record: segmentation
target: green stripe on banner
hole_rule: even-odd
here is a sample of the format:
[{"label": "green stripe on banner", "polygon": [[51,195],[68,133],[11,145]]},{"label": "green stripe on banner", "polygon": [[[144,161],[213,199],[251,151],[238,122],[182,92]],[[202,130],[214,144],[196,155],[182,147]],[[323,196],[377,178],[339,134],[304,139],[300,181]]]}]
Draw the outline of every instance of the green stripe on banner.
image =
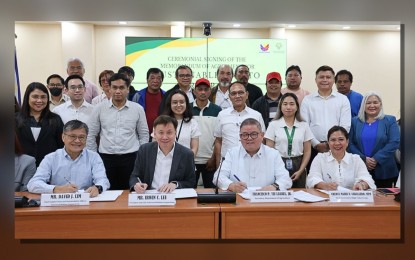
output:
[{"label": "green stripe on banner", "polygon": [[128,55],[136,52],[139,51],[156,48],[162,45],[180,38],[168,38],[156,40],[153,39],[155,38],[145,38],[144,40],[137,42],[131,43],[131,40],[128,37],[127,39],[130,43],[126,45],[126,55]]}]

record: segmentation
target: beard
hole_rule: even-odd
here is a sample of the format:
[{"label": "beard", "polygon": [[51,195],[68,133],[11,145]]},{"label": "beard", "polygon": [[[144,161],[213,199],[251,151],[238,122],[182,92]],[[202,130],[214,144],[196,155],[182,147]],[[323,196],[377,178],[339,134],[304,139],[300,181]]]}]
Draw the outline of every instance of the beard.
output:
[{"label": "beard", "polygon": [[219,81],[219,85],[222,87],[229,87],[230,86],[230,82],[221,81],[220,83]]}]

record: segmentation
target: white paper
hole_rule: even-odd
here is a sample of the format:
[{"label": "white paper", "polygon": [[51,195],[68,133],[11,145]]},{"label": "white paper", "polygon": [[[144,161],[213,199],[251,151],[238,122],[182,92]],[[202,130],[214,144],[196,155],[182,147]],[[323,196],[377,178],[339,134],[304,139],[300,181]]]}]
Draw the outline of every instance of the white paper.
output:
[{"label": "white paper", "polygon": [[250,191],[255,191],[261,189],[261,187],[249,187],[245,189],[242,193],[238,193],[238,196],[239,194],[242,198],[246,199],[250,199],[251,195],[250,196]]},{"label": "white paper", "polygon": [[[353,190],[340,186],[338,186],[337,189],[337,191],[353,191]],[[317,189],[319,191],[328,195],[329,195],[330,191],[327,190]]]},{"label": "white paper", "polygon": [[104,191],[96,197],[90,198],[91,203],[93,201],[97,202],[98,201],[114,201],[122,194],[123,190],[106,190],[108,191]]},{"label": "white paper", "polygon": [[328,200],[328,198],[325,198],[311,194],[307,192],[301,190],[299,191],[295,191],[294,194],[294,198],[299,201],[308,202],[316,202]]}]

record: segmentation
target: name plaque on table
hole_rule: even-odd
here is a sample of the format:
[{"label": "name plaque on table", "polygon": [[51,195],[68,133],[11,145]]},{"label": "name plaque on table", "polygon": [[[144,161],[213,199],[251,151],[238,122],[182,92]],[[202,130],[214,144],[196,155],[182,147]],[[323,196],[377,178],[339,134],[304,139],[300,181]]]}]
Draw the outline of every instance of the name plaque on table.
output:
[{"label": "name plaque on table", "polygon": [[175,194],[171,193],[153,193],[149,194],[129,194],[128,202],[128,206],[174,206],[176,203]]},{"label": "name plaque on table", "polygon": [[88,193],[55,193],[51,194],[41,194],[41,200],[40,205],[43,206],[76,206],[89,205],[90,201],[90,194]]},{"label": "name plaque on table", "polygon": [[294,202],[295,200],[293,191],[251,191],[250,194],[251,202],[255,203],[262,202]]},{"label": "name plaque on table", "polygon": [[329,201],[332,202],[355,202],[372,203],[374,202],[373,193],[374,192],[370,190],[367,190],[363,191],[329,191]]}]

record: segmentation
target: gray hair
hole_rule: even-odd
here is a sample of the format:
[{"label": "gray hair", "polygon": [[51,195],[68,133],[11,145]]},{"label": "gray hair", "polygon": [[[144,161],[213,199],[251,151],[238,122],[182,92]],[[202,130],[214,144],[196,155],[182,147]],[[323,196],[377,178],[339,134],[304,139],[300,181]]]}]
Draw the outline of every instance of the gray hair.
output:
[{"label": "gray hair", "polygon": [[380,102],[381,107],[380,108],[379,114],[374,118],[377,119],[383,119],[385,115],[384,112],[383,108],[383,104],[381,96],[375,92],[371,91],[366,94],[362,100],[359,112],[358,113],[358,118],[363,122],[367,121],[366,120],[365,106],[368,99],[368,98],[373,96],[377,97]]},{"label": "gray hair", "polygon": [[78,120],[70,120],[65,124],[63,128],[63,132],[66,133],[66,132],[78,129],[85,129],[86,134],[88,135],[89,129],[87,125],[83,122]]},{"label": "gray hair", "polygon": [[84,69],[84,65],[81,59],[76,57],[75,57],[73,58],[68,59],[67,63],[67,67],[69,67],[69,64],[74,61],[78,61]]},{"label": "gray hair", "polygon": [[256,125],[260,131],[261,132],[263,132],[262,129],[261,125],[259,121],[253,118],[249,118],[245,119],[241,124],[240,127],[241,130],[243,126],[250,125]]},{"label": "gray hair", "polygon": [[234,72],[233,74],[233,70],[231,66],[227,64],[223,64],[219,66],[218,65],[217,72],[217,76],[219,75],[219,71],[224,68],[230,68],[230,70],[233,78]]}]

